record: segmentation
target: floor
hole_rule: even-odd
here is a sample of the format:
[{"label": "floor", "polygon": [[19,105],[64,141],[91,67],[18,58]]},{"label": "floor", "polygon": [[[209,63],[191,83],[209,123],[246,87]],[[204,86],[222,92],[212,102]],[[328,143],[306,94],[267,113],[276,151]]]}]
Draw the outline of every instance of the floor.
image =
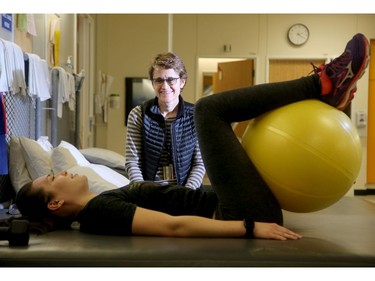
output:
[{"label": "floor", "polygon": [[365,200],[366,200],[372,203],[375,203],[375,195],[365,195],[367,196],[363,196]]}]

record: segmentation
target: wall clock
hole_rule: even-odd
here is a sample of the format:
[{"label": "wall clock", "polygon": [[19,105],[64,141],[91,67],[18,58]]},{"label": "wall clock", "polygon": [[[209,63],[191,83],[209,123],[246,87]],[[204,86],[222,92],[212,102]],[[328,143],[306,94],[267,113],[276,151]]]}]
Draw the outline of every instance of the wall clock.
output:
[{"label": "wall clock", "polygon": [[296,46],[300,46],[306,43],[309,38],[309,31],[308,27],[303,24],[298,23],[291,26],[288,31],[287,36],[290,43]]}]

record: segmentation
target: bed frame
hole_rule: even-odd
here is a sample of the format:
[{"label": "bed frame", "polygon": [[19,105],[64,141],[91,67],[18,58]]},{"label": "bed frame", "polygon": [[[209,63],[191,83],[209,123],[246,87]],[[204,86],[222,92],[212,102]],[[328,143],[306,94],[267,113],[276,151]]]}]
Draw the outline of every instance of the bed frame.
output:
[{"label": "bed frame", "polygon": [[15,267],[33,266],[42,267],[84,267],[88,266],[93,267],[371,267],[375,266],[375,204],[369,202],[362,197],[344,197],[337,203],[327,209],[316,212],[303,214],[284,212],[286,226],[303,235],[302,239],[295,241],[283,241],[252,239],[185,238],[100,236],[81,233],[77,230],[56,231],[41,235],[31,235],[28,247],[9,247],[7,241],[0,241],[0,266]]}]

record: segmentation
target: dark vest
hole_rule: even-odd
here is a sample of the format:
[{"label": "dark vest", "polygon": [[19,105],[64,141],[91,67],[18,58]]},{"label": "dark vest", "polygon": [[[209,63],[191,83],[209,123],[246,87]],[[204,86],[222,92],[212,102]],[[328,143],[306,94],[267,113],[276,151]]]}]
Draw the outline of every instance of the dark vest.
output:
[{"label": "dark vest", "polygon": [[[194,105],[183,100],[181,96],[180,97],[176,119],[171,126],[171,146],[175,175],[176,173],[177,184],[184,185],[191,170],[195,146],[196,146],[198,141],[196,131],[194,124],[194,118],[193,113],[194,109]],[[166,138],[166,127],[164,118],[161,114],[158,107],[158,98],[146,101],[141,105],[143,117],[142,140],[142,168],[144,180],[154,180],[160,159],[161,153],[165,144]]]}]

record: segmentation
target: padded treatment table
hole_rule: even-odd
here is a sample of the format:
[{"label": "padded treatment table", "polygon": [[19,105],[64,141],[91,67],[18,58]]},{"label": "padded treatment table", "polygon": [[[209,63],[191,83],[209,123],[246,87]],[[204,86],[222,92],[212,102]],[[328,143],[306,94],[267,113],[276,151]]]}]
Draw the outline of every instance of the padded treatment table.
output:
[{"label": "padded treatment table", "polygon": [[69,230],[57,231],[41,235],[31,235],[29,245],[25,247],[9,247],[7,241],[0,241],[0,266],[4,267],[23,266],[36,266],[40,267],[57,266],[109,266],[132,267],[142,266],[149,267],[286,267],[343,267],[375,266],[375,204],[371,203],[360,197],[345,197],[332,206],[317,212],[301,214],[297,213],[285,212],[285,226],[303,235],[302,239],[295,241],[281,241],[256,239],[250,240],[243,239],[193,238],[137,237],[100,236],[81,233],[77,230]]}]

